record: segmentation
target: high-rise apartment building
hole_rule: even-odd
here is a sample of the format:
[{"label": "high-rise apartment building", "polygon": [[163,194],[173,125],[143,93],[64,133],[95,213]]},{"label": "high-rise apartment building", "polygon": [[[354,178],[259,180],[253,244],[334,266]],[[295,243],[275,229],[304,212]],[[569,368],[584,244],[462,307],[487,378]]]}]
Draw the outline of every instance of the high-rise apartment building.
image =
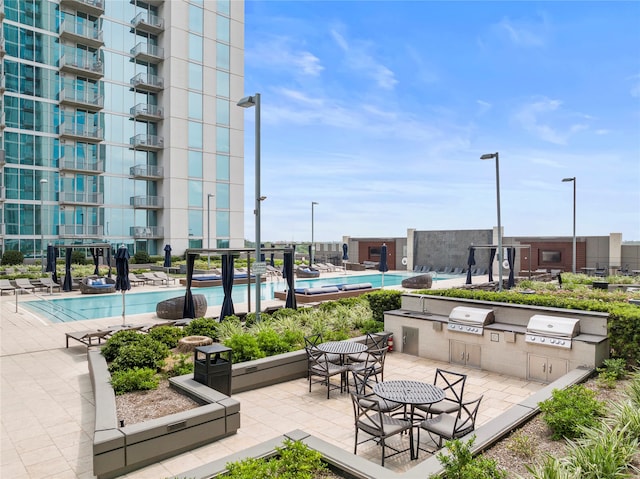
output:
[{"label": "high-rise apartment building", "polygon": [[21,250],[26,256],[39,256],[47,244],[86,244],[105,241],[115,246],[126,244],[132,252],[144,250],[153,255],[163,253],[164,244],[171,244],[175,255],[190,247],[240,247],[244,245],[243,110],[235,105],[244,94],[244,2],[235,0],[0,0],[0,15],[2,19],[0,97],[0,239],[3,249]]}]

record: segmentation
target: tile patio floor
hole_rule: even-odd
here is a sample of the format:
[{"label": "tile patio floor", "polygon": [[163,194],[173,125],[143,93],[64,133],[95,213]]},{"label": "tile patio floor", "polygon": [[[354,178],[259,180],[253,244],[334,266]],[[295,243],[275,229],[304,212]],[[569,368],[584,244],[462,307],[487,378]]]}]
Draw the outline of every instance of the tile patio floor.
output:
[{"label": "tile patio floor", "polygon": [[[88,372],[85,347],[73,340],[70,348],[65,348],[65,332],[96,328],[116,324],[119,318],[52,324],[21,308],[16,312],[15,297],[5,295],[0,298],[0,477],[16,479],[73,478],[93,478],[91,457],[94,414],[93,396]],[[241,427],[237,434],[128,474],[122,477],[134,479],[154,479],[170,477],[295,429],[301,429],[348,451],[353,451],[354,434],[352,405],[349,396],[335,391],[326,400],[326,389],[317,384],[309,394],[306,378],[234,395],[241,403]],[[543,387],[542,384],[472,369],[468,369],[394,352],[388,355],[385,367],[385,379],[412,379],[432,381],[436,367],[466,372],[469,376],[465,390],[465,397],[484,395],[478,418],[479,424],[486,422]],[[391,470],[403,471],[416,465],[406,453],[387,460],[385,465]],[[359,447],[358,454],[379,464],[380,448],[370,443]],[[156,320],[155,314],[127,317],[128,322],[144,323]],[[421,451],[420,461],[429,456]],[[209,308],[208,315],[216,313]],[[406,437],[395,440],[408,441]]]}]

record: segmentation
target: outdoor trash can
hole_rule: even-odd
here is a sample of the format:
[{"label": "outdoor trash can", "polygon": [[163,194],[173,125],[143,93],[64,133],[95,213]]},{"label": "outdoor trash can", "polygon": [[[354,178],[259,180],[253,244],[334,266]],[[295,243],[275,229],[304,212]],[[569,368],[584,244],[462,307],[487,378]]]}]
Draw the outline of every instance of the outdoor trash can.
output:
[{"label": "outdoor trash can", "polygon": [[231,357],[232,349],[219,343],[215,343],[208,346],[199,346],[194,349],[194,380],[231,397],[231,390],[232,362]]}]

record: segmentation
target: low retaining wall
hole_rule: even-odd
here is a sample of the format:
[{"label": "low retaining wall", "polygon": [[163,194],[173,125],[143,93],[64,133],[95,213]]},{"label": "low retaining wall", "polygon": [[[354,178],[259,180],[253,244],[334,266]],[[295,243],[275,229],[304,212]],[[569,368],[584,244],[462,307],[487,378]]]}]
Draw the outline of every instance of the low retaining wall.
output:
[{"label": "low retaining wall", "polygon": [[116,410],[115,394],[111,385],[106,361],[98,349],[90,349],[87,353],[90,375],[94,391],[95,407],[95,425],[93,445],[93,473],[100,479],[112,478],[158,461],[236,433],[240,426],[240,402],[195,381],[188,375],[170,379],[172,386],[203,404],[197,408],[137,424],[119,426]]}]

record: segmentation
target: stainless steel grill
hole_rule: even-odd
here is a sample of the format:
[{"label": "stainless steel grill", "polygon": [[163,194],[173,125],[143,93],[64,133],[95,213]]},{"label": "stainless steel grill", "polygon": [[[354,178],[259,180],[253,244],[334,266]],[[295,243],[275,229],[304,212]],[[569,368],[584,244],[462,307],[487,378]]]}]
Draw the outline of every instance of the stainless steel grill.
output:
[{"label": "stainless steel grill", "polygon": [[525,341],[529,343],[569,349],[572,347],[572,338],[579,334],[580,330],[579,319],[545,315],[533,315],[529,320],[525,336]]},{"label": "stainless steel grill", "polygon": [[458,306],[453,308],[448,318],[448,330],[454,332],[458,332],[470,334],[482,335],[486,325],[494,322],[494,314],[493,310],[487,309]]}]

